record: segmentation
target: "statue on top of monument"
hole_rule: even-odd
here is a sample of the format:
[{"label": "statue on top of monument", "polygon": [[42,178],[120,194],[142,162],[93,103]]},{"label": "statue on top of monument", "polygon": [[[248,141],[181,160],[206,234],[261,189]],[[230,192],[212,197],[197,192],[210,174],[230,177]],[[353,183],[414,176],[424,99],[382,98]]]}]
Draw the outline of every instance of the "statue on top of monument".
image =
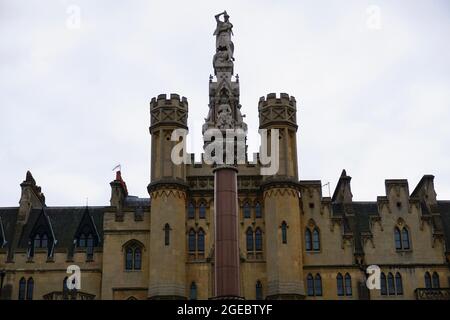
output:
[{"label": "statue on top of monument", "polygon": [[[226,59],[230,61],[234,61],[235,60],[233,56],[234,52],[234,45],[231,39],[233,25],[229,21],[229,16],[226,11],[223,12],[216,15],[215,14],[215,18],[217,23],[216,31],[215,29],[214,34],[216,37],[216,52],[215,59]],[[224,21],[220,21],[220,17],[222,14],[224,17]]]}]

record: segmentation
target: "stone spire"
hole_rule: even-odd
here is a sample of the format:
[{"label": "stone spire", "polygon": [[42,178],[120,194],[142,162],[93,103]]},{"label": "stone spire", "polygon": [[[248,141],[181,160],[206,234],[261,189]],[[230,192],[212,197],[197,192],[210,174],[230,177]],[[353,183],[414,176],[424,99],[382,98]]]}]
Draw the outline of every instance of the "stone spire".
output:
[{"label": "stone spire", "polygon": [[[237,75],[233,81],[232,77],[234,73],[234,45],[231,39],[233,26],[229,20],[229,16],[225,10],[224,12],[216,15],[215,17],[217,24],[214,34],[216,37],[216,52],[213,57],[213,62],[214,74],[216,79],[214,82],[214,77],[210,76],[209,87],[209,110],[208,115],[203,126],[203,133],[210,128],[217,128],[222,130],[231,129],[241,129],[247,132],[247,126],[243,121],[243,116],[240,110],[241,106],[239,102],[239,79]],[[223,21],[219,19],[223,14]]]}]

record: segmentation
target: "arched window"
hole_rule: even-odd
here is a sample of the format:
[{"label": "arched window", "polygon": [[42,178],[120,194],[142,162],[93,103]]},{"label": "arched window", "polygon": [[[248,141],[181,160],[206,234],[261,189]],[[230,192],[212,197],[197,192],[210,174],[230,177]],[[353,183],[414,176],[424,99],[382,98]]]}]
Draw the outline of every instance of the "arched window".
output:
[{"label": "arched window", "polygon": [[201,228],[198,232],[197,247],[199,253],[203,253],[205,250],[205,237],[204,232]]},{"label": "arched window", "polygon": [[197,300],[197,287],[195,282],[192,282],[190,286],[190,299],[193,300]]},{"label": "arched window", "polygon": [[33,298],[34,282],[33,278],[29,278],[27,282],[26,299],[29,300],[33,300]]},{"label": "arched window", "polygon": [[403,291],[402,278],[399,272],[397,272],[395,276],[396,292],[397,295],[403,295]]},{"label": "arched window", "polygon": [[312,237],[311,232],[309,228],[306,228],[305,233],[305,245],[306,251],[311,251],[312,249]]},{"label": "arched window", "polygon": [[307,279],[307,295],[310,296],[314,296],[314,280],[312,275],[310,274],[308,274]]},{"label": "arched window", "polygon": [[402,243],[401,238],[400,231],[396,226],[394,230],[395,246],[396,250],[401,250],[402,248]]},{"label": "arched window", "polygon": [[381,289],[380,287],[381,291],[381,295],[387,295],[387,294],[386,277],[384,273],[381,273],[380,280],[381,284],[380,282]]},{"label": "arched window", "polygon": [[402,249],[406,250],[410,249],[410,246],[409,233],[406,227],[404,227],[402,231]]},{"label": "arched window", "polygon": [[196,250],[196,234],[194,230],[192,228],[189,232],[188,239],[188,248],[190,253],[194,253]]},{"label": "arched window", "polygon": [[253,241],[253,232],[251,228],[248,228],[246,234],[246,242],[247,252],[252,252],[254,250]]},{"label": "arched window", "polygon": [[21,300],[25,300],[26,285],[26,281],[25,278],[22,277],[19,282],[19,292],[18,299]]},{"label": "arched window", "polygon": [[431,276],[429,272],[426,272],[424,277],[425,281],[425,288],[430,289],[432,288]]},{"label": "arched window", "polygon": [[199,207],[199,218],[201,219],[205,219],[206,215],[206,207],[204,203],[201,203]]},{"label": "arched window", "polygon": [[261,281],[258,280],[256,283],[255,290],[255,294],[256,300],[263,300],[262,284]]},{"label": "arched window", "polygon": [[319,251],[320,249],[320,239],[319,232],[317,228],[314,228],[313,233],[313,250],[315,251]]},{"label": "arched window", "polygon": [[337,278],[337,295],[340,296],[344,296],[344,288],[343,277],[341,273],[338,273]]},{"label": "arched window", "polygon": [[261,229],[257,228],[255,232],[255,250],[258,251],[262,251],[262,233]]},{"label": "arched window", "polygon": [[283,221],[281,225],[282,239],[282,243],[285,244],[287,243],[287,225],[285,221]]},{"label": "arched window", "polygon": [[164,236],[165,234],[164,240],[165,246],[168,246],[170,243],[170,226],[167,222],[164,227]]},{"label": "arched window", "polygon": [[262,216],[261,206],[260,205],[258,201],[255,206],[255,217],[257,218],[261,218]]},{"label": "arched window", "polygon": [[191,203],[189,203],[188,208],[188,218],[190,219],[194,219],[195,217],[195,208],[193,204]]},{"label": "arched window", "polygon": [[245,203],[243,207],[244,218],[249,218],[251,217],[251,213],[250,206],[248,202],[245,202]]},{"label": "arched window", "polygon": [[351,277],[347,272],[345,275],[345,295],[347,296],[351,296],[352,294],[352,288]]},{"label": "arched window", "polygon": [[394,278],[392,273],[388,273],[387,281],[388,295],[395,295],[395,289]]},{"label": "arched window", "polygon": [[434,272],[432,278],[432,282],[433,288],[440,288],[440,285],[439,276],[437,272]]},{"label": "arched window", "polygon": [[318,274],[316,274],[314,281],[314,291],[316,296],[322,296],[322,285],[321,276]]},{"label": "arched window", "polygon": [[125,270],[129,271],[134,270],[141,270],[142,266],[142,253],[143,247],[141,244],[134,240],[133,239],[130,243],[125,246]]}]

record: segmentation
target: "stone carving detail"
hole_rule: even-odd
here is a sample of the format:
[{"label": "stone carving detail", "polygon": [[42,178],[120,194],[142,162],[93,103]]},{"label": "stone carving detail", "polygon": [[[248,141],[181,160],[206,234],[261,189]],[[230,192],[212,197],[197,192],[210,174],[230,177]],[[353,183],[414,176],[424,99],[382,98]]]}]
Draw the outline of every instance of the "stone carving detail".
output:
[{"label": "stone carving detail", "polygon": [[234,120],[232,115],[231,108],[229,104],[222,104],[218,106],[217,119],[217,127],[220,129],[230,129],[234,128]]}]

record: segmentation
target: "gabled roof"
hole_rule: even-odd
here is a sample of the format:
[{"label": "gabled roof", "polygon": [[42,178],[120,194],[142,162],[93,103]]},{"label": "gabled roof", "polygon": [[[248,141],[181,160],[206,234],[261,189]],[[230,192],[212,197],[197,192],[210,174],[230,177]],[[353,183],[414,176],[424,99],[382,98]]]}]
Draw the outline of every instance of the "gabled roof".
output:
[{"label": "gabled roof", "polygon": [[[87,219],[88,222],[93,224],[93,227],[100,240],[103,238],[103,215],[106,207],[89,207],[86,215],[86,207],[46,207],[43,209],[32,209],[29,214],[28,221],[23,227],[18,244],[18,248],[28,248],[30,239],[37,227],[43,227],[48,228],[49,235],[56,241],[55,248],[66,248],[70,249],[73,245],[73,241],[83,219]],[[14,233],[18,211],[18,208],[0,208],[0,215],[7,241],[11,243]],[[99,241],[100,246],[103,241]]]},{"label": "gabled roof", "polygon": [[80,221],[77,229],[74,235],[74,237],[78,237],[85,227],[89,228],[91,233],[97,238],[97,243],[101,243],[101,238],[99,233],[98,232],[97,227],[88,207],[86,207],[83,215]]}]

